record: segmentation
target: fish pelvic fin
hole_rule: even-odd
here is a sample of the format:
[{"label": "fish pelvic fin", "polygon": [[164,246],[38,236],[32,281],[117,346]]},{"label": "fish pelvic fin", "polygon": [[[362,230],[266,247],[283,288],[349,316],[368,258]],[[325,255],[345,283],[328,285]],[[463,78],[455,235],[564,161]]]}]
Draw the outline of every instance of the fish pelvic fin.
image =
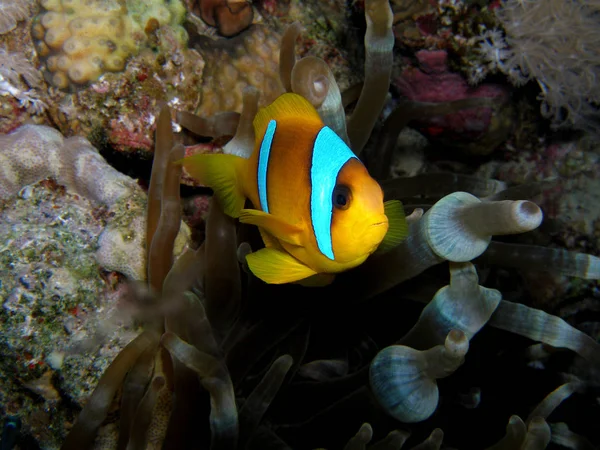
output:
[{"label": "fish pelvic fin", "polygon": [[377,250],[378,253],[387,252],[398,245],[405,240],[408,234],[408,228],[402,204],[399,200],[391,200],[384,203],[384,210],[388,220],[388,230]]},{"label": "fish pelvic fin", "polygon": [[292,224],[281,218],[272,214],[267,213],[263,211],[252,209],[243,209],[240,214],[239,218],[240,222],[255,225],[263,229],[280,241],[286,242],[293,245],[302,246],[302,234],[303,228],[299,226]]},{"label": "fish pelvic fin", "polygon": [[307,278],[316,274],[314,270],[304,264],[286,252],[272,248],[264,248],[246,256],[246,260],[249,268],[255,276],[269,284],[282,284],[294,282]]},{"label": "fish pelvic fin", "polygon": [[192,177],[200,183],[213,189],[215,195],[223,207],[225,213],[231,217],[238,218],[244,206],[246,197],[244,193],[243,184],[243,177],[248,160],[239,156],[224,154],[199,154],[178,161]]},{"label": "fish pelvic fin", "polygon": [[263,228],[258,227],[262,240],[264,244],[267,248],[273,247],[280,250],[283,250],[283,248],[279,241],[276,238]]}]

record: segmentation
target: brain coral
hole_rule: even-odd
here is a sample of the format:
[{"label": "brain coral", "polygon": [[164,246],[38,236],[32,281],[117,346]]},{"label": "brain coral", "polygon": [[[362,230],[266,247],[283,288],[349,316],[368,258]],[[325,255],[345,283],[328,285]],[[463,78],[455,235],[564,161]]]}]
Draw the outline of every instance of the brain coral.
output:
[{"label": "brain coral", "polygon": [[57,131],[47,126],[35,125],[24,125],[9,135],[0,135],[0,192],[0,200],[6,200],[13,196],[24,186],[35,183],[47,177],[55,177],[58,182],[80,195],[111,207],[120,199],[130,195],[137,187],[133,180],[110,167],[94,147],[83,137],[73,137],[66,139]]},{"label": "brain coral", "polygon": [[[185,9],[179,0],[166,1],[160,0],[153,0],[146,2],[139,0],[41,0],[41,5],[44,9],[33,22],[32,31],[38,53],[45,60],[48,80],[53,86],[64,89],[94,81],[106,71],[118,72],[124,69],[128,58],[136,53],[147,41],[147,35],[152,33],[162,25],[178,26],[185,16]],[[180,39],[185,39],[185,31],[179,27]]]}]

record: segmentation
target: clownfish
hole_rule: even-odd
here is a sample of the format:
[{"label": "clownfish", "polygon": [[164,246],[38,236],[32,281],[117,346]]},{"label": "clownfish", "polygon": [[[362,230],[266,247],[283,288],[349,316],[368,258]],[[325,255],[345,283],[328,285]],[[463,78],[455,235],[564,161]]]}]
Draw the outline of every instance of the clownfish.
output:
[{"label": "clownfish", "polygon": [[[224,209],[225,213],[241,222],[258,226],[265,248],[247,255],[247,263],[253,274],[267,283],[278,284],[302,281],[305,285],[323,285],[332,282],[335,274],[360,265],[378,248],[389,248],[398,244],[406,237],[407,227],[401,202],[396,201],[384,202],[382,189],[347,145],[333,130],[325,126],[314,107],[302,96],[292,93],[286,93],[277,98],[272,104],[259,110],[254,119],[255,147],[249,159],[229,154],[204,154],[184,158],[181,162],[190,175],[201,183],[212,188]],[[243,209],[247,198],[255,209]]]}]

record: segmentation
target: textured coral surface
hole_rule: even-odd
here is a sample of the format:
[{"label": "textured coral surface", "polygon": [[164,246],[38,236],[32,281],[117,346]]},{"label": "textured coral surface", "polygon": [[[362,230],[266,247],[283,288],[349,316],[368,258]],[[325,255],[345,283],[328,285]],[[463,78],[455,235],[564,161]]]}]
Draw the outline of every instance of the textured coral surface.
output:
[{"label": "textured coral surface", "polygon": [[44,181],[27,188],[4,204],[0,213],[2,220],[0,227],[0,263],[4,269],[0,276],[0,297],[3,301],[0,311],[0,400],[4,414],[19,414],[25,424],[25,432],[32,435],[46,449],[59,448],[65,428],[72,419],[72,410],[57,392],[68,392],[68,400],[81,405],[94,387],[99,376],[118,352],[134,335],[136,329],[123,322],[124,315],[118,311],[122,291],[117,276],[101,270],[96,259],[98,240],[110,216],[106,210],[84,197],[69,193],[52,181]]},{"label": "textured coral surface", "polygon": [[[126,300],[123,274],[131,280],[143,280],[146,275],[145,240],[146,216],[146,195],[135,181],[110,167],[87,140],[81,137],[64,138],[57,130],[45,126],[26,125],[7,135],[0,135],[2,171],[0,177],[0,265],[8,270],[0,270],[0,297],[3,301],[0,316],[2,332],[0,346],[0,402],[6,414],[20,414],[25,424],[25,431],[48,449],[59,448],[65,431],[73,419],[73,404],[82,405],[107,365],[135,334]],[[188,240],[190,231],[184,225],[175,245],[179,254]]]},{"label": "textured coral surface", "polygon": [[106,0],[42,0],[41,5],[44,9],[33,24],[32,32],[39,56],[45,59],[49,80],[53,86],[64,89],[94,81],[104,72],[118,72],[123,71],[129,57],[137,52],[147,41],[146,34],[150,34],[162,25],[179,25],[185,12],[182,5],[177,1],[164,3],[160,1],[147,2]]},{"label": "textured coral surface", "polygon": [[204,55],[206,62],[203,77],[202,100],[195,113],[201,116],[210,116],[221,111],[241,111],[242,101],[242,92],[245,86],[255,86],[261,93],[261,104],[267,105],[284,91],[278,79],[279,57],[279,35],[261,25],[255,25],[240,35],[229,40],[203,41],[195,47]]}]

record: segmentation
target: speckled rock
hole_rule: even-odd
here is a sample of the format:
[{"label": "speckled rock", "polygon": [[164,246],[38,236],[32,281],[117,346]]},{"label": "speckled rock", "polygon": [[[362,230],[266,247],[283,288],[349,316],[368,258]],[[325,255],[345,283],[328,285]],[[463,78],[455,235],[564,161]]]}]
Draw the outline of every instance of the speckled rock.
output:
[{"label": "speckled rock", "polygon": [[0,409],[3,414],[18,414],[23,422],[23,433],[31,436],[46,449],[59,448],[69,423],[73,420],[73,403],[81,406],[94,388],[100,375],[116,355],[136,334],[137,330],[131,323],[130,317],[121,310],[119,301],[123,298],[123,286],[116,275],[101,270],[96,260],[97,241],[104,228],[107,219],[105,210],[84,197],[66,192],[63,188],[50,181],[43,181],[35,185],[24,188],[19,195],[6,202],[0,216],[0,264],[5,269],[0,276],[0,296],[3,300],[0,313]]},{"label": "speckled rock", "polygon": [[175,109],[193,111],[200,102],[200,94],[198,87],[201,83],[204,64],[203,58],[194,50],[187,49],[179,40],[176,31],[168,26],[160,27],[156,35],[156,52],[146,49],[129,61],[123,73],[106,73],[88,87],[73,93],[66,93],[55,89],[50,91],[50,107],[49,112],[63,134],[68,135],[77,134],[86,136],[98,148],[108,148],[134,156],[151,157],[156,118],[161,107],[166,103]]},{"label": "speckled rock", "polygon": [[[87,399],[104,370],[119,352],[139,331],[133,324],[131,307],[124,275],[130,279],[144,280],[146,271],[145,248],[145,224],[146,194],[135,181],[113,169],[83,137],[64,138],[58,131],[45,126],[27,125],[8,135],[0,135],[2,170],[0,178],[0,268],[9,269],[0,271],[0,329],[0,413],[19,415],[23,422],[23,433],[29,435],[45,449],[58,449],[78,409]],[[184,224],[176,242],[176,255],[182,250],[189,238],[189,229]]]}]

